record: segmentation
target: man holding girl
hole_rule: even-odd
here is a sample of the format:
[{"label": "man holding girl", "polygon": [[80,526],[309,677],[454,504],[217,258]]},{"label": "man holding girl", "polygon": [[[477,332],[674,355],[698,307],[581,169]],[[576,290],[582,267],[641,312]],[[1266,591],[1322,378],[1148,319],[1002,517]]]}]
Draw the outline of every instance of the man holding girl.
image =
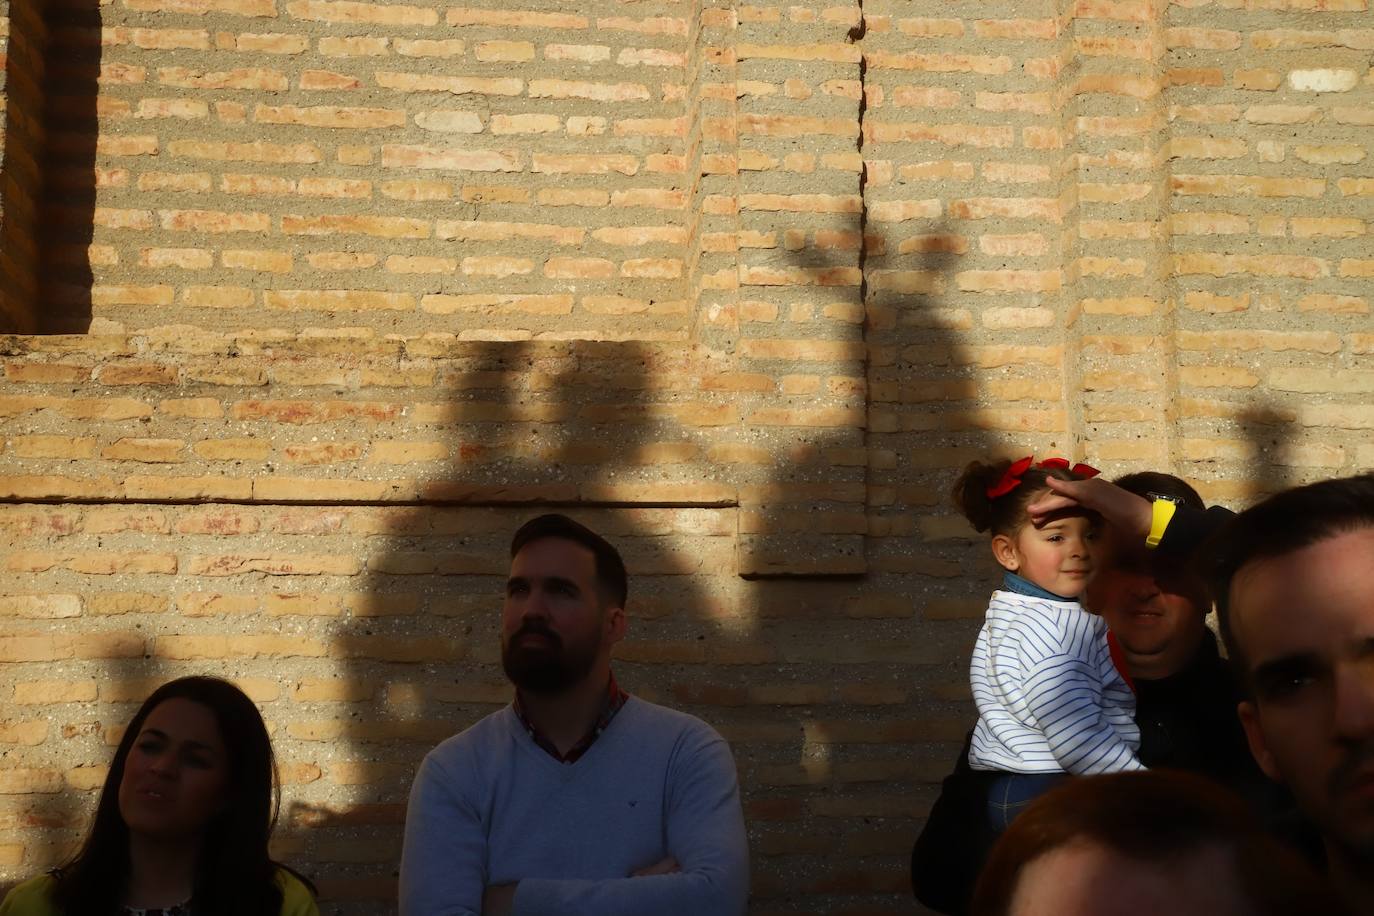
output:
[{"label": "man holding girl", "polygon": [[[1139,737],[1137,757],[1145,766],[1178,768],[1197,773],[1237,791],[1272,819],[1282,818],[1285,832],[1306,840],[1303,830],[1288,825],[1290,805],[1261,775],[1250,754],[1235,711],[1239,695],[1205,620],[1210,607],[1205,582],[1189,568],[1189,555],[1201,539],[1198,529],[1213,528],[1230,513],[1207,509],[1194,489],[1176,476],[1149,472],[1128,475],[1111,484],[1082,467],[1077,475],[1052,466],[1047,474],[1030,476],[1036,492],[1022,492],[1021,537],[1066,512],[1107,517],[1090,546],[1094,573],[1080,597],[1105,628],[1094,648],[1114,657],[1116,672],[1129,681]],[[912,882],[917,898],[936,911],[966,913],[979,870],[999,831],[985,817],[986,800],[1002,773],[970,766],[968,743],[946,781],[912,853]],[[1157,503],[1181,514],[1161,546],[1146,545]],[[1041,780],[1049,784],[1062,777],[1051,773]],[[993,467],[1014,470],[1010,461]],[[956,488],[956,504],[962,505],[960,489]]]}]

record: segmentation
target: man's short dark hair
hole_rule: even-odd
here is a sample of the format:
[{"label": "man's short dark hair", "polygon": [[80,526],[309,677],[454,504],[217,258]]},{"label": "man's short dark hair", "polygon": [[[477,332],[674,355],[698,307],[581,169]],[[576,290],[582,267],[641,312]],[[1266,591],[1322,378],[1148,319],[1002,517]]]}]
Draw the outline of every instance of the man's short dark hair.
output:
[{"label": "man's short dark hair", "polygon": [[1229,655],[1240,671],[1242,682],[1247,680],[1243,653],[1236,644],[1229,605],[1231,584],[1239,570],[1253,561],[1290,554],[1337,535],[1374,526],[1374,474],[1367,473],[1358,476],[1323,481],[1281,492],[1242,512],[1219,530],[1208,543],[1203,567],[1217,610],[1220,630]]},{"label": "man's short dark hair", "polygon": [[603,599],[615,607],[624,607],[628,591],[627,573],[623,560],[615,547],[602,537],[580,523],[562,514],[550,513],[533,518],[522,525],[513,536],[509,555],[513,558],[526,546],[535,541],[552,538],[572,541],[590,550],[594,555],[597,584]]},{"label": "man's short dark hair", "polygon": [[1147,471],[1128,474],[1113,481],[1117,486],[1142,497],[1148,497],[1151,493],[1176,498],[1183,504],[1201,511],[1205,510],[1205,504],[1201,497],[1193,487],[1181,478],[1162,472]]},{"label": "man's short dark hair", "polygon": [[1161,769],[1086,776],[1066,780],[1032,802],[997,841],[979,878],[971,908],[972,916],[1008,916],[1023,869],[1041,856],[1074,843],[1093,843],[1118,855],[1166,870],[1210,847],[1224,851],[1230,859],[1237,887],[1256,916],[1303,916],[1310,913],[1345,913],[1334,892],[1325,887],[1292,850],[1280,844],[1241,799],[1208,779],[1189,773]]}]

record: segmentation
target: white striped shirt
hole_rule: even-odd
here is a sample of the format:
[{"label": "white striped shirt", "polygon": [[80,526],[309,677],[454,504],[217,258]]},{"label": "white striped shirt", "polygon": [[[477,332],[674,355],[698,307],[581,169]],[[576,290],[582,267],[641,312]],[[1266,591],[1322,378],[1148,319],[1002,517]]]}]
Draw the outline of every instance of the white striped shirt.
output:
[{"label": "white striped shirt", "polygon": [[1085,611],[1077,601],[1054,600],[999,590],[993,593],[985,622],[976,642],[971,665],[972,690],[979,713],[968,761],[973,769],[1023,773],[1066,772],[1084,774],[1144,769],[1135,752],[1139,745],[1139,730],[1134,721],[1135,696],[1113,664],[1106,636],[1106,621]]}]

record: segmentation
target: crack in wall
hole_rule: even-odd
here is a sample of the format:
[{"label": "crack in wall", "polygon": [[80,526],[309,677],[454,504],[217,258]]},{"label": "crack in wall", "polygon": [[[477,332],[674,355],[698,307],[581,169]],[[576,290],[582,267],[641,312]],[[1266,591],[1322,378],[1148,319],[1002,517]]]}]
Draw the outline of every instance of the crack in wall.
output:
[{"label": "crack in wall", "polygon": [[862,159],[864,148],[868,93],[867,78],[867,57],[862,45],[867,32],[867,23],[863,0],[859,0],[858,7],[859,20],[847,35],[847,41],[859,47],[859,94],[857,116],[856,150],[860,156],[858,188],[860,207],[857,220],[859,240],[858,251],[859,287],[860,306],[865,312],[865,330],[867,326],[866,308],[867,304],[868,280],[866,271],[868,204],[866,193],[868,173],[867,163]]},{"label": "crack in wall", "polygon": [[[868,95],[867,72],[867,56],[862,44],[867,32],[867,23],[864,0],[858,0],[858,21],[847,34],[847,40],[859,48],[858,69],[859,94],[857,116],[856,150],[860,156],[858,183],[859,209],[857,217],[858,243],[857,265],[859,276],[858,294],[860,313],[863,317],[859,338],[866,344],[869,330],[867,257],[868,251],[867,225],[869,209],[867,195],[868,167],[863,155],[864,149]],[[865,345],[862,368],[864,380],[864,414],[866,418],[872,403],[868,379],[870,371],[868,349]],[[864,471],[865,491],[865,509],[872,509],[873,488],[870,473],[867,466]],[[867,419],[859,430],[865,454],[870,453],[871,442]],[[864,551],[868,552],[866,538]]]},{"label": "crack in wall", "polygon": [[[868,297],[868,277],[866,269],[868,257],[868,163],[863,161],[864,119],[868,113],[868,56],[863,48],[863,41],[868,32],[868,19],[864,13],[863,0],[859,0],[859,20],[844,38],[859,48],[859,129],[855,142],[855,149],[859,154],[859,306],[867,311]],[[863,321],[867,328],[867,313]]]}]

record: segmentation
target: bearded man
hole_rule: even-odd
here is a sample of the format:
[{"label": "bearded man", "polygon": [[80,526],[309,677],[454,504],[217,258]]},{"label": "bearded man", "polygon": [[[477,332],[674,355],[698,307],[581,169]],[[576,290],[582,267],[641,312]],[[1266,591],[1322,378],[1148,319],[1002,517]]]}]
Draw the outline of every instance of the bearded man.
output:
[{"label": "bearded man", "polygon": [[400,877],[401,916],[579,916],[744,914],[748,890],[748,853],[734,761],[724,739],[700,719],[625,694],[611,672],[611,649],[626,633],[627,574],[618,550],[590,529],[562,515],[550,514],[526,522],[513,537],[501,628],[502,667],[516,688],[513,703],[439,745],[425,757],[410,791]]}]

